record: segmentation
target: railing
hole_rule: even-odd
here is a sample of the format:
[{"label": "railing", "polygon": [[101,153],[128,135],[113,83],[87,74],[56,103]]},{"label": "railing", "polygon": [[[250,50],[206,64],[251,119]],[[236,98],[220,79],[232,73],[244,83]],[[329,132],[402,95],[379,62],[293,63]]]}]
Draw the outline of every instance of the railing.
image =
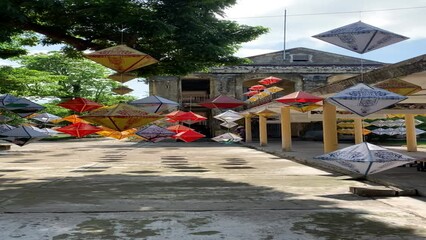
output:
[{"label": "railing", "polygon": [[206,95],[202,96],[186,96],[182,97],[182,103],[185,104],[197,104],[205,101],[209,99],[210,97],[209,95]]}]

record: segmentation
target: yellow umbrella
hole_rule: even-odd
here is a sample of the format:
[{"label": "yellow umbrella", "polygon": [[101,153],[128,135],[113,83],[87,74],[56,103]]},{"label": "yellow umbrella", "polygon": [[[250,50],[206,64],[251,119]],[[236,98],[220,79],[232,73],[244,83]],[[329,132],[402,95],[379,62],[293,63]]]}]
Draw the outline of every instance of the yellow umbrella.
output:
[{"label": "yellow umbrella", "polygon": [[105,137],[109,137],[114,138],[119,140],[124,139],[133,135],[138,130],[134,128],[122,131],[118,131],[104,127],[100,127],[103,129],[100,131],[95,133]]},{"label": "yellow umbrella", "polygon": [[320,107],[322,107],[322,105],[314,104],[308,104],[310,105],[305,105],[295,106],[297,105],[290,106],[291,109],[301,112],[306,112],[316,109]]},{"label": "yellow umbrella", "polygon": [[149,55],[131,48],[125,45],[116,46],[104,49],[85,55],[88,58],[104,66],[114,70],[120,73],[128,72],[139,68],[153,64],[159,62]]},{"label": "yellow umbrella", "polygon": [[273,111],[268,109],[264,109],[264,110],[259,111],[254,114],[256,114],[260,116],[266,117],[270,117],[278,115],[279,114]]},{"label": "yellow umbrella", "polygon": [[137,78],[137,75],[134,73],[114,73],[116,74],[109,75],[108,78],[113,79],[111,80],[117,81],[123,83],[131,80]]},{"label": "yellow umbrella", "polygon": [[423,89],[419,86],[405,81],[397,78],[393,78],[382,82],[375,85],[375,87],[385,89],[385,90],[393,92],[397,94],[405,96],[413,94],[422,90]]},{"label": "yellow umbrella", "polygon": [[125,86],[123,86],[116,88],[112,89],[113,92],[120,95],[123,95],[133,91],[134,90]]},{"label": "yellow umbrella", "polygon": [[122,103],[116,105],[105,107],[99,108],[82,117],[83,119],[92,123],[98,124],[120,132],[128,129],[140,127],[157,120],[163,117],[162,116],[154,113],[149,113],[131,105]]},{"label": "yellow umbrella", "polygon": [[268,91],[272,93],[276,93],[281,91],[284,90],[283,88],[275,86],[271,87],[270,87],[266,89]]},{"label": "yellow umbrella", "polygon": [[[343,129],[338,129],[337,132],[343,134],[349,134],[354,135],[355,133],[354,129],[352,128],[341,128]],[[363,135],[367,135],[371,133],[371,131],[367,129],[362,129],[362,133]]]}]

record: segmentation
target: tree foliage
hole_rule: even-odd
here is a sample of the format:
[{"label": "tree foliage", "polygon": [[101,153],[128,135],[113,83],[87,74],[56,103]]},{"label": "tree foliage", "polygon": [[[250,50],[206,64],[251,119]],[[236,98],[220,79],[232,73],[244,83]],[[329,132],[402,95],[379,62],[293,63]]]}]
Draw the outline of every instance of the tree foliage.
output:
[{"label": "tree foliage", "polygon": [[122,43],[141,51],[149,54],[159,60],[158,64],[146,67],[140,70],[140,75],[165,74],[183,74],[204,69],[213,66],[239,63],[243,60],[232,56],[236,51],[241,43],[250,41],[267,31],[265,28],[240,25],[232,21],[222,20],[217,17],[223,14],[224,10],[236,3],[236,0],[100,0],[93,1],[78,0],[1,0],[0,8],[0,42],[6,42],[12,37],[28,31],[36,32],[43,35],[42,42],[46,44],[66,43],[65,50],[69,51],[97,50]]}]

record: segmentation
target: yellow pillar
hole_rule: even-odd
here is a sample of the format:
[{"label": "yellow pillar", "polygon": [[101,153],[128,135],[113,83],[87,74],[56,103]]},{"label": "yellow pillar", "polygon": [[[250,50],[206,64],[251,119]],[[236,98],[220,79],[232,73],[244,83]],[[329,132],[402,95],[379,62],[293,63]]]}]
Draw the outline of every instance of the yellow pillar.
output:
[{"label": "yellow pillar", "polygon": [[417,152],[417,140],[415,130],[415,121],[414,114],[407,114],[405,115],[406,135],[407,151],[412,152]]},{"label": "yellow pillar", "polygon": [[245,118],[245,142],[249,143],[252,142],[252,134],[251,121],[251,117],[250,115],[246,115]]},{"label": "yellow pillar", "polygon": [[259,115],[259,130],[260,146],[264,146],[267,145],[267,118],[265,116]]},{"label": "yellow pillar", "polygon": [[337,130],[337,128],[336,107],[328,102],[324,101],[323,108],[323,137],[324,149],[324,153],[328,153],[334,151],[338,149]]},{"label": "yellow pillar", "polygon": [[281,110],[281,130],[282,146],[282,150],[285,151],[291,151],[292,149],[291,129],[291,128],[290,107],[282,107]]},{"label": "yellow pillar", "polygon": [[359,144],[363,142],[363,133],[362,118],[355,118],[354,121],[354,126],[355,140],[355,144]]}]

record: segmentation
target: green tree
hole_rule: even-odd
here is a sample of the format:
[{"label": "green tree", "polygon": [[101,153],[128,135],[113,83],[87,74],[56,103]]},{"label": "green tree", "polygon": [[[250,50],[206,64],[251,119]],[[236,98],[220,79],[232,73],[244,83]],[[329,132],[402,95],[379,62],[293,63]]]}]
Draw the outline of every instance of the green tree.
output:
[{"label": "green tree", "polygon": [[255,27],[240,25],[233,21],[223,20],[218,17],[223,15],[225,9],[235,4],[237,0],[98,0],[94,1],[76,0],[1,0],[0,5],[0,35],[3,39],[29,31],[42,34],[42,44],[54,44],[63,43],[67,45],[64,50],[71,51],[97,50],[122,43],[153,56],[161,62],[138,70],[141,76],[146,76],[156,74],[184,74],[205,69],[212,66],[241,63],[242,59],[232,56],[242,43],[253,40],[268,30],[263,27]]}]

